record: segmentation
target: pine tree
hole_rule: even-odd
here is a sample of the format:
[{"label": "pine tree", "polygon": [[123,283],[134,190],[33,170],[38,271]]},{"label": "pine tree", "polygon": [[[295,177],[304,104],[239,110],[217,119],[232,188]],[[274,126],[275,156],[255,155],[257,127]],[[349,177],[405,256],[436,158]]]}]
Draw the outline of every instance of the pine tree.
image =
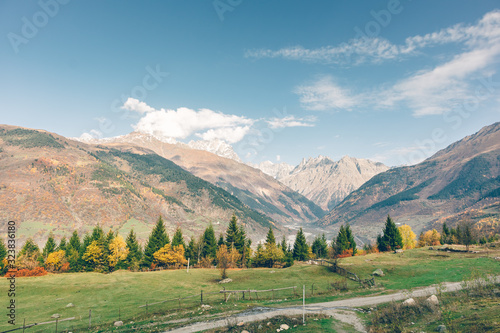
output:
[{"label": "pine tree", "polygon": [[186,249],[186,245],[183,236],[182,231],[180,227],[178,227],[175,232],[174,236],[172,240],[172,247],[182,245],[184,249]]},{"label": "pine tree", "polygon": [[86,233],[83,238],[83,242],[81,246],[80,247],[79,253],[78,262],[77,266],[81,269],[83,269],[86,271],[92,271],[93,267],[92,267],[88,265],[87,264],[83,258],[83,255],[86,253],[87,249],[93,241],[92,236]]},{"label": "pine tree", "polygon": [[216,255],[217,247],[217,242],[212,224],[210,222],[210,224],[205,231],[203,235],[203,246],[201,255],[205,258],[210,258],[215,259]]},{"label": "pine tree", "polygon": [[98,241],[104,239],[104,232],[102,228],[98,225],[96,226],[95,226],[92,232],[91,239],[91,241]]},{"label": "pine tree", "polygon": [[2,260],[7,257],[7,249],[5,244],[3,240],[4,239],[0,239],[0,265],[2,265]]},{"label": "pine tree", "polygon": [[55,251],[57,246],[52,233],[50,233],[44,248],[42,253],[44,260],[48,257],[49,254]]},{"label": "pine tree", "polygon": [[66,251],[67,241],[66,243],[66,239],[67,238],[63,237],[60,242],[57,248],[57,250],[61,250]]},{"label": "pine tree", "polygon": [[294,245],[293,250],[293,258],[296,260],[304,261],[308,259],[309,246],[307,244],[305,236],[301,227],[297,234]]},{"label": "pine tree", "polygon": [[350,226],[348,223],[345,229],[346,235],[348,242],[348,248],[352,250],[352,255],[354,256],[356,253],[357,252],[356,245],[353,234],[350,228]]},{"label": "pine tree", "polygon": [[80,238],[79,237],[77,231],[74,231],[71,238],[70,239],[69,244],[68,246],[77,251],[79,251],[81,246]]},{"label": "pine tree", "polygon": [[317,236],[314,240],[311,249],[313,254],[314,253],[315,254],[317,258],[325,258],[327,254],[328,249],[327,246],[326,237],[324,233],[321,237]]},{"label": "pine tree", "polygon": [[38,252],[39,254],[39,248],[34,241],[30,238],[28,238],[22,248],[19,254],[19,256],[25,255],[30,256]]},{"label": "pine tree", "polygon": [[193,265],[197,264],[197,258],[196,245],[194,237],[192,238],[191,238],[189,243],[188,244],[186,249],[185,254],[186,259],[190,259],[190,264]]},{"label": "pine tree", "polygon": [[450,242],[450,231],[446,224],[446,222],[443,223],[441,238],[441,244],[445,244]]},{"label": "pine tree", "polygon": [[271,227],[269,227],[269,230],[266,239],[266,246],[271,245],[276,245],[276,242],[274,234]]},{"label": "pine tree", "polygon": [[284,235],[283,236],[280,246],[282,250],[285,254],[289,251],[288,250],[286,239]]},{"label": "pine tree", "polygon": [[392,219],[388,215],[383,233],[383,236],[377,237],[377,244],[378,248],[381,252],[399,249],[403,249],[403,240],[401,235],[398,229]]},{"label": "pine tree", "polygon": [[154,260],[154,253],[164,246],[170,242],[169,238],[165,230],[165,227],[161,215],[154,229],[153,229],[145,248],[143,258],[141,264],[142,267],[150,267]]},{"label": "pine tree", "polygon": [[223,234],[221,233],[219,237],[218,244],[217,242],[217,246],[219,249],[222,245],[226,245],[226,249],[227,247],[227,245],[225,243]]},{"label": "pine tree", "polygon": [[126,240],[126,244],[129,251],[125,261],[126,261],[128,267],[132,267],[133,266],[138,265],[142,258],[142,253],[141,248],[137,240],[136,234],[134,233],[133,228],[129,233]]},{"label": "pine tree", "polygon": [[232,248],[230,247],[233,246],[239,250],[240,250],[237,246],[240,242],[239,238],[240,236],[240,232],[237,223],[237,218],[235,214],[233,214],[230,221],[228,228],[226,232],[226,244],[228,248]]}]

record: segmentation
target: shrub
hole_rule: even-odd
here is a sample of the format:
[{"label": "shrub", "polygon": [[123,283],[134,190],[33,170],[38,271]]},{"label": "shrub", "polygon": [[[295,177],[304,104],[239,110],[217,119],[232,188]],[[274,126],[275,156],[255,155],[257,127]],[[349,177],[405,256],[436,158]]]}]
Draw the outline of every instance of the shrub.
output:
[{"label": "shrub", "polygon": [[42,276],[47,274],[47,271],[42,267],[36,267],[36,268],[29,270],[31,269],[22,269],[17,271],[10,271],[4,276],[8,277],[15,276],[16,278],[19,277],[27,277]]}]

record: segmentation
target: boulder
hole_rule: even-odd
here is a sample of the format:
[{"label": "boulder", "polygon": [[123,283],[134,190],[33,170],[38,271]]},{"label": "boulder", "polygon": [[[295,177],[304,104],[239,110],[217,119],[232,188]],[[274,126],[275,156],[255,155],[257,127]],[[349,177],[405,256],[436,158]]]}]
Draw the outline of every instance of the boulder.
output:
[{"label": "boulder", "polygon": [[430,303],[428,304],[437,305],[435,306],[439,305],[439,301],[437,297],[438,296],[432,295],[430,297],[426,299],[426,302]]},{"label": "boulder", "polygon": [[404,306],[415,306],[416,304],[415,300],[412,298],[410,298],[406,300],[401,304]]},{"label": "boulder", "polygon": [[117,327],[123,326],[123,321],[116,321],[115,323],[114,321],[114,326]]},{"label": "boulder", "polygon": [[66,305],[66,308],[69,308],[74,307],[74,304],[72,303],[70,303]]},{"label": "boulder", "polygon": [[281,330],[288,330],[289,328],[290,327],[286,324],[281,324],[280,327]]},{"label": "boulder", "polygon": [[225,278],[227,279],[224,279],[220,281],[219,280],[219,284],[228,283],[232,282],[233,280],[229,278]]},{"label": "boulder", "polygon": [[437,332],[441,332],[442,333],[447,332],[446,326],[444,325],[439,325],[436,329]]},{"label": "boulder", "polygon": [[244,324],[244,322],[240,322],[236,325],[239,327],[243,326]]},{"label": "boulder", "polygon": [[376,276],[380,276],[381,277],[385,275],[381,269],[379,268],[377,269],[376,270],[372,272],[372,275]]},{"label": "boulder", "polygon": [[201,307],[203,310],[207,310],[212,308],[210,305],[202,304]]},{"label": "boulder", "polygon": [[56,313],[57,314],[54,314],[50,317],[56,319],[61,317],[61,315]]},{"label": "boulder", "polygon": [[242,330],[244,331],[241,331],[241,333],[250,333],[250,332],[246,330]]}]

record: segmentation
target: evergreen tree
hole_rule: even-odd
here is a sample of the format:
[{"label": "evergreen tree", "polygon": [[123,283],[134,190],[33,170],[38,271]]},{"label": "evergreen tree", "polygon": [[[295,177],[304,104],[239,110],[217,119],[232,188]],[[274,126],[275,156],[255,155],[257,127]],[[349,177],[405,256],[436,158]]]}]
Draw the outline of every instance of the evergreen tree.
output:
[{"label": "evergreen tree", "polygon": [[[347,224],[345,231],[348,242],[348,248],[351,249],[352,249],[352,255],[354,256],[356,253],[357,252],[356,245],[353,234],[350,228],[350,226],[351,225]],[[401,239],[401,244],[402,242],[402,237]],[[398,234],[400,234],[399,232],[398,230]]]},{"label": "evergreen tree", "polygon": [[2,260],[6,258],[8,253],[7,248],[3,240],[4,239],[0,239],[0,265],[2,264]]},{"label": "evergreen tree", "polygon": [[313,254],[314,253],[315,254],[317,258],[325,258],[327,255],[328,251],[328,247],[325,234],[322,234],[322,236],[317,236],[314,240],[311,249]]},{"label": "evergreen tree", "polygon": [[445,244],[450,243],[450,231],[446,224],[446,222],[443,223],[441,238],[441,244]]},{"label": "evergreen tree", "polygon": [[303,261],[308,259],[309,246],[307,244],[305,236],[302,229],[301,227],[297,234],[294,245],[293,250],[293,259]]},{"label": "evergreen tree", "polygon": [[57,245],[55,241],[52,233],[50,233],[44,248],[42,253],[44,260],[47,258],[49,254],[53,253],[56,249]]},{"label": "evergreen tree", "polygon": [[174,236],[172,240],[172,247],[182,245],[184,249],[186,249],[186,245],[183,236],[182,231],[180,227],[178,227],[175,232]]},{"label": "evergreen tree", "polygon": [[238,250],[240,250],[237,245],[241,244],[241,240],[239,239],[240,235],[240,231],[237,224],[237,218],[235,214],[233,214],[230,221],[228,228],[226,232],[226,244],[229,249],[233,246]]},{"label": "evergreen tree", "polygon": [[283,236],[280,246],[284,254],[285,252],[285,255],[288,251],[288,249],[286,239],[284,235]]},{"label": "evergreen tree", "polygon": [[276,245],[276,242],[274,234],[271,227],[269,227],[269,230],[266,239],[266,245],[270,245],[272,244]]},{"label": "evergreen tree", "polygon": [[6,274],[8,270],[8,265],[5,265],[3,261],[7,256],[8,253],[7,248],[3,240],[4,239],[0,239],[0,276],[2,276]]},{"label": "evergreen tree", "polygon": [[402,237],[398,229],[392,219],[388,215],[383,233],[383,236],[377,237],[377,244],[378,248],[381,252],[399,249],[403,249],[403,242]]},{"label": "evergreen tree", "polygon": [[193,265],[197,264],[197,259],[196,244],[194,238],[195,237],[192,237],[189,242],[186,249],[185,254],[186,259],[190,258],[190,264]]},{"label": "evergreen tree", "polygon": [[137,240],[136,234],[134,233],[133,228],[128,235],[126,240],[126,244],[129,251],[129,252],[125,260],[128,266],[129,267],[134,266],[139,264],[142,258],[142,253],[140,245]]},{"label": "evergreen tree", "polygon": [[211,258],[215,259],[216,255],[217,247],[217,242],[212,224],[210,222],[210,224],[205,231],[203,235],[203,246],[201,255],[205,258]]},{"label": "evergreen tree", "polygon": [[19,254],[19,256],[25,255],[30,256],[37,253],[38,252],[39,254],[39,248],[34,241],[30,238],[28,238],[22,248]]},{"label": "evergreen tree", "polygon": [[92,232],[91,239],[91,241],[97,241],[101,240],[101,242],[104,238],[105,237],[103,229],[98,225],[96,226],[95,226]]},{"label": "evergreen tree", "polygon": [[219,239],[217,245],[218,249],[221,245],[226,245],[225,243],[223,234],[221,233],[219,237]]},{"label": "evergreen tree", "polygon": [[336,239],[333,245],[334,247],[334,251],[336,255],[340,255],[342,254],[349,249],[349,242],[347,234],[344,225],[341,225]]},{"label": "evergreen tree", "polygon": [[240,262],[242,267],[248,267],[251,259],[251,240],[247,238],[245,230],[243,226],[240,226],[238,234],[237,242],[235,243],[235,247],[238,251],[240,253],[240,257],[239,264]]},{"label": "evergreen tree", "polygon": [[77,231],[74,231],[71,238],[70,239],[69,244],[68,246],[77,251],[79,251],[81,246],[80,238],[79,237]]},{"label": "evergreen tree", "polygon": [[83,256],[86,252],[88,247],[89,247],[93,240],[92,241],[92,236],[86,233],[83,238],[83,242],[80,248],[78,259],[78,263],[77,266],[81,269],[79,270],[83,269],[86,271],[90,271],[94,268],[90,266],[83,260]]},{"label": "evergreen tree", "polygon": [[170,242],[169,238],[166,232],[164,224],[161,215],[152,231],[149,238],[144,250],[144,253],[141,264],[142,267],[150,267],[154,260],[153,254],[161,248]]},{"label": "evergreen tree", "polygon": [[60,242],[57,248],[57,250],[61,250],[66,251],[67,241],[66,243],[66,239],[67,238],[63,237]]}]

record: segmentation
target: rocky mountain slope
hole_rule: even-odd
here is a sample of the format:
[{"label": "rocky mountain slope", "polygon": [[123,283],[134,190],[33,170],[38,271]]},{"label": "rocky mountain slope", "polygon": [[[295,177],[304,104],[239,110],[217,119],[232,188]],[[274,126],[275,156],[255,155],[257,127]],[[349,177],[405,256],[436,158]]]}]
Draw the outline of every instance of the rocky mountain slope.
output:
[{"label": "rocky mountain slope", "polygon": [[73,230],[84,232],[99,224],[104,227],[122,231],[133,227],[143,240],[160,215],[164,217],[168,230],[172,233],[177,225],[181,225],[186,235],[191,236],[199,233],[212,221],[216,230],[225,230],[233,211],[245,225],[250,237],[261,237],[273,222],[269,217],[250,208],[225,190],[191,174],[172,162],[148,149],[132,146],[115,149],[99,145],[90,145],[70,140],[49,132],[0,125],[0,220],[16,220],[20,242],[26,237],[30,236],[43,241],[49,232],[54,232],[57,238],[70,235]]},{"label": "rocky mountain slope", "polygon": [[338,161],[320,155],[316,158],[303,159],[298,166],[293,167],[285,163],[275,164],[269,161],[254,165],[265,173],[271,175],[287,186],[308,198],[325,210],[330,210],[343,200],[347,195],[358,188],[364,183],[378,173],[388,170],[388,167],[381,163],[345,156]]},{"label": "rocky mountain slope", "polygon": [[174,162],[196,176],[222,188],[234,195],[251,208],[265,214],[277,222],[284,224],[307,222],[315,221],[326,213],[319,207],[311,201],[258,170],[247,165],[228,158],[224,158],[203,150],[193,149],[184,144],[169,144],[159,138],[143,133],[134,132],[127,135],[102,141],[103,146],[127,149],[133,146],[138,146],[152,150],[157,154]]},{"label": "rocky mountain slope", "polygon": [[407,223],[417,232],[427,228],[438,220],[470,210],[491,206],[500,201],[500,123],[496,123],[482,129],[476,133],[452,144],[421,163],[413,166],[394,168],[375,176],[347,197],[325,217],[320,220],[320,225],[327,226],[337,223],[347,222],[359,227],[361,232],[373,238],[380,230],[385,218],[389,213],[398,223]]}]

